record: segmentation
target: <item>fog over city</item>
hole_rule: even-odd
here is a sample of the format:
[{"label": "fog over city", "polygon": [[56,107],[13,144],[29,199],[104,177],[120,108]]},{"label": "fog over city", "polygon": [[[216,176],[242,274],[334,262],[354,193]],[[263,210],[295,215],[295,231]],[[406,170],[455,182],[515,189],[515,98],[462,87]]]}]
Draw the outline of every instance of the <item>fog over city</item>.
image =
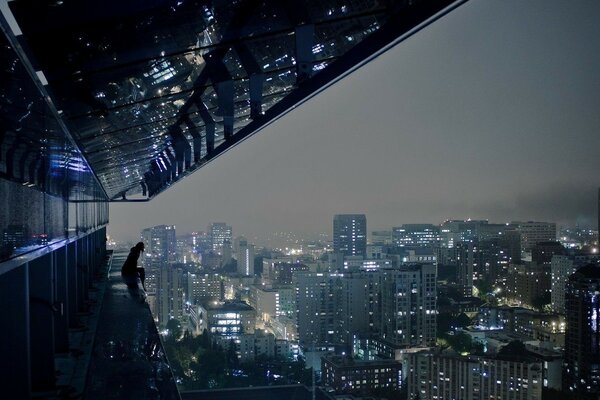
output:
[{"label": "fog over city", "polygon": [[439,223],[446,219],[484,218],[496,222],[529,219],[554,221],[561,225],[592,226],[596,217],[595,201],[600,163],[597,153],[600,146],[600,82],[596,72],[600,70],[598,2],[581,2],[576,8],[563,1],[492,2],[476,1],[466,4],[288,114],[197,172],[147,204],[112,204],[109,234],[119,239],[135,240],[143,228],[159,224],[175,224],[179,233],[202,230],[212,221],[224,221],[233,225],[235,232],[260,240],[280,231],[291,231],[310,237],[331,232],[332,215],[347,212],[366,213],[370,231],[402,223],[422,222]]},{"label": "fog over city", "polygon": [[248,0],[62,1],[0,0],[0,302],[3,306],[0,359],[2,398],[25,399],[354,400],[600,400],[600,29],[598,0]]}]

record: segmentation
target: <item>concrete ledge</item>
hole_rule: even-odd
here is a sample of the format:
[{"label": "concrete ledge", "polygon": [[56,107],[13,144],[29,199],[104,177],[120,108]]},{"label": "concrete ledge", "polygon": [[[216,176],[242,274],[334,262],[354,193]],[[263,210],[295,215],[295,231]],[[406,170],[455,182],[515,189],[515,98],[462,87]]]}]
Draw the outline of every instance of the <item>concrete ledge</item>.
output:
[{"label": "concrete ledge", "polygon": [[111,263],[106,290],[103,301],[88,374],[85,395],[85,399],[180,399],[179,394],[154,321],[142,290],[138,288],[129,289],[120,275],[120,268],[128,253],[114,253]]}]

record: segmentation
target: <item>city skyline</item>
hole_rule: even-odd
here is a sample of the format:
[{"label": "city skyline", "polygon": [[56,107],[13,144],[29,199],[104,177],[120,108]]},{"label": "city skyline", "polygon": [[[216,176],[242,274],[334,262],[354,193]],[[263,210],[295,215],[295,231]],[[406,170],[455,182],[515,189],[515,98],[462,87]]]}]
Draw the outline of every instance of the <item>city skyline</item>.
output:
[{"label": "city skyline", "polygon": [[600,29],[593,16],[598,14],[600,3],[589,2],[573,8],[561,2],[529,2],[514,7],[508,3],[470,2],[294,110],[253,137],[212,162],[210,168],[203,169],[147,204],[111,204],[110,235],[133,239],[143,227],[171,223],[183,232],[203,229],[212,221],[228,221],[238,234],[264,236],[269,232],[292,230],[306,235],[330,231],[329,222],[333,214],[358,212],[368,215],[372,231],[385,226],[390,219],[397,223],[434,223],[447,219],[487,218],[499,222],[528,219],[595,227],[599,161],[596,154],[600,144],[600,119],[597,113],[600,96],[595,71],[600,70],[600,57],[596,51]]},{"label": "city skyline", "polygon": [[[385,226],[374,228],[369,228],[366,232],[366,239],[367,244],[376,243],[380,238],[377,236],[387,232],[389,236],[390,243],[394,242],[395,229],[399,229],[403,226],[432,226],[441,229],[445,223],[468,222],[486,221],[490,226],[504,225],[513,227],[521,223],[540,223],[544,224],[548,223],[556,225],[556,235],[558,237],[562,230],[571,231],[575,229],[596,234],[598,230],[596,226],[591,226],[559,225],[551,221],[534,221],[530,219],[525,219],[521,221],[517,221],[513,220],[508,222],[500,221],[494,221],[486,218],[476,219],[452,219],[448,218],[436,223],[392,224]],[[293,230],[273,232],[269,235],[263,236],[249,235],[248,239],[242,234],[236,231],[234,224],[223,223],[228,225],[233,235],[237,239],[241,238],[261,247],[275,249],[278,245],[305,244],[311,242],[318,242],[327,243],[332,246],[334,245],[335,228],[331,225],[328,232],[322,232],[311,235],[303,236]],[[178,238],[200,233],[211,237],[210,228],[214,223],[210,223],[208,227],[189,231],[178,230],[174,224],[165,224],[171,226],[175,229]],[[121,238],[109,235],[112,241],[117,242],[134,242],[139,240],[143,236],[143,232],[147,230],[152,229],[157,226],[147,226],[140,231],[137,236],[130,238]],[[409,245],[421,245],[424,243],[415,243],[406,244]],[[234,243],[232,239],[230,246]]]},{"label": "city skyline", "polygon": [[193,400],[197,398],[336,399],[341,397],[399,400],[463,399],[600,400],[600,134],[600,53],[600,2],[444,0],[223,1],[40,3],[22,0],[0,5],[1,59],[0,102],[0,303],[5,305],[6,329],[1,330],[3,380],[7,398],[155,398]]}]

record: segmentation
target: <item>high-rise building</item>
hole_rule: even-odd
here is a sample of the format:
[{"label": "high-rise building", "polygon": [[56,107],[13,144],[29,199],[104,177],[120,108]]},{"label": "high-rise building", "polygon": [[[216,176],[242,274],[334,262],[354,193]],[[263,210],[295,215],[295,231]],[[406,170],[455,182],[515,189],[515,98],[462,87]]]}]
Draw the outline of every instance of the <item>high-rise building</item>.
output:
[{"label": "high-rise building", "polygon": [[269,322],[274,319],[279,315],[279,294],[277,289],[263,287],[262,285],[252,285],[249,289],[249,303],[256,311],[258,320],[266,322]]},{"label": "high-rise building", "polygon": [[242,302],[237,302],[228,301],[221,303],[209,303],[199,307],[199,331],[201,332],[207,329],[215,339],[224,341],[235,340],[239,340],[242,335],[247,334],[254,334],[256,326],[256,311],[249,304]]},{"label": "high-rise building", "polygon": [[255,266],[254,264],[255,248],[253,244],[249,243],[245,237],[240,236],[235,239],[234,243],[234,247],[235,257],[237,261],[237,270],[238,274],[248,276],[254,275],[254,270]]},{"label": "high-rise building", "polygon": [[391,244],[392,242],[392,232],[388,230],[380,230],[376,231],[371,232],[371,243],[381,245],[387,244]]},{"label": "high-rise building", "polygon": [[212,240],[210,234],[203,232],[193,232],[191,235],[191,244],[194,252],[200,255],[208,251],[212,250]]},{"label": "high-rise building", "polygon": [[520,249],[520,237],[517,231],[511,231],[501,237],[484,240],[480,240],[477,245],[477,268],[474,270],[477,281],[482,280],[491,284],[498,278],[504,276],[508,270],[510,264],[520,263],[521,258]]},{"label": "high-rise building", "polygon": [[165,327],[170,318],[181,320],[183,316],[184,294],[184,289],[183,270],[174,266],[169,264],[164,264],[158,270],[158,277],[155,298],[155,306],[153,313],[158,322],[160,327]]},{"label": "high-rise building", "polygon": [[224,295],[223,280],[221,275],[214,273],[209,274],[207,273],[202,274],[198,273],[187,273],[187,287],[186,300],[192,304],[199,305],[207,301],[222,300]]},{"label": "high-rise building", "polygon": [[345,256],[366,256],[366,241],[367,223],[365,214],[339,214],[334,216],[333,225],[333,244],[334,252],[342,254]]},{"label": "high-rise building", "polygon": [[570,275],[576,272],[577,269],[587,264],[593,263],[600,264],[600,254],[574,254],[572,255],[553,255],[551,262],[551,305],[554,312],[563,313],[565,312],[565,290],[566,284]]},{"label": "high-rise building", "polygon": [[600,393],[600,266],[589,264],[580,268],[568,278],[565,293],[565,303],[567,327],[565,341],[565,368],[563,372],[564,383],[563,388],[576,393],[583,399],[592,398],[597,399]]},{"label": "high-rise building", "polygon": [[340,295],[336,296],[340,302],[337,308],[340,312],[337,320],[338,324],[337,331],[337,341],[347,346],[351,346],[353,342],[353,335],[362,335],[370,333],[370,303],[371,297],[369,291],[370,288],[368,280],[364,273],[350,273],[344,275],[340,282]]},{"label": "high-rise building", "polygon": [[513,224],[517,226],[521,234],[521,245],[522,251],[530,252],[536,244],[541,242],[556,241],[556,223],[527,221],[529,222],[513,222]]},{"label": "high-rise building", "polygon": [[171,292],[170,286],[171,278],[168,273],[170,265],[176,261],[177,255],[177,250],[176,231],[175,226],[169,225],[160,225],[144,229],[141,233],[141,238],[145,245],[145,250],[139,260],[143,265],[146,270],[146,287],[148,295],[148,302],[155,318],[159,320],[163,327],[168,320],[171,305],[170,298]]},{"label": "high-rise building", "polygon": [[464,221],[462,220],[450,220],[446,221],[441,225],[440,232],[440,245],[448,248],[452,248],[459,242],[467,242],[471,240],[478,240],[480,236],[480,231],[484,225],[488,224],[488,220],[469,220]]},{"label": "high-rise building", "polygon": [[424,264],[420,265],[406,265],[399,268],[380,270],[381,316],[380,334],[382,338],[399,345],[416,346],[426,346],[435,341],[436,333],[437,316],[436,267],[432,264]]},{"label": "high-rise building", "polygon": [[321,367],[323,384],[333,388],[337,392],[367,392],[380,389],[399,390],[401,387],[403,379],[402,374],[402,364],[395,360],[355,360],[346,356],[332,355],[326,355],[321,358]]},{"label": "high-rise building", "polygon": [[548,242],[539,242],[531,248],[531,258],[534,263],[541,264],[545,264],[549,265],[554,255],[562,255],[566,253],[566,250],[560,242],[556,241],[552,241]]},{"label": "high-rise building", "polygon": [[541,300],[550,297],[551,285],[551,268],[547,265],[540,265],[533,263],[510,265],[506,280],[506,298],[513,302],[526,305],[533,306]]},{"label": "high-rise building", "polygon": [[522,357],[511,360],[489,357],[468,357],[434,351],[422,351],[408,354],[408,391],[410,400],[423,399],[453,399],[470,400],[491,399],[542,400],[543,375],[542,363],[533,357]]},{"label": "high-rise building", "polygon": [[307,265],[299,262],[293,262],[282,259],[265,259],[263,261],[263,268],[262,277],[263,281],[267,281],[274,285],[290,285],[293,283],[294,275],[300,272],[308,272],[309,268]]},{"label": "high-rise building", "polygon": [[340,314],[337,308],[339,301],[335,296],[339,294],[339,274],[315,273],[300,273],[295,276],[294,286],[296,287],[297,323],[300,344],[305,346],[331,344],[336,342],[336,335],[337,319]]},{"label": "high-rise building", "polygon": [[224,248],[229,247],[230,249],[232,242],[232,227],[224,223],[211,223],[208,230],[210,234],[212,242],[212,250],[219,254],[223,254]]},{"label": "high-rise building", "polygon": [[392,233],[392,240],[395,245],[400,246],[434,246],[440,239],[440,229],[438,226],[431,224],[403,224],[402,226],[393,228]]},{"label": "high-rise building", "polygon": [[176,261],[177,253],[176,228],[172,225],[160,225],[144,229],[141,233],[141,238],[145,245],[145,250],[143,254],[144,265],[145,267],[152,266],[160,267],[161,265],[170,263]]},{"label": "high-rise building", "polygon": [[319,345],[352,345],[352,334],[366,334],[369,330],[369,298],[369,287],[368,280],[360,274],[316,273],[299,273],[295,276],[298,333],[300,342],[304,346]]},{"label": "high-rise building", "polygon": [[458,273],[457,280],[463,296],[472,296],[473,294],[474,275],[477,268],[478,254],[478,245],[472,240],[465,242],[459,242],[456,246],[456,260],[458,267],[457,273]]}]

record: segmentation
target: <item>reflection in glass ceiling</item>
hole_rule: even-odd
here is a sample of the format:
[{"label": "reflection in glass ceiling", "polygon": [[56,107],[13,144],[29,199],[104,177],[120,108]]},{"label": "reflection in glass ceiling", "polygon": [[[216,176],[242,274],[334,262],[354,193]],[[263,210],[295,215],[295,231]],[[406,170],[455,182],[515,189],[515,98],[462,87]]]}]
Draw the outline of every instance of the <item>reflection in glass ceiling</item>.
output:
[{"label": "reflection in glass ceiling", "polygon": [[183,0],[75,1],[16,0],[8,4],[22,34],[15,33],[34,69],[43,73],[53,100],[67,128],[111,200],[151,198],[336,80],[441,11],[462,2],[447,0],[261,0],[195,1]]}]

